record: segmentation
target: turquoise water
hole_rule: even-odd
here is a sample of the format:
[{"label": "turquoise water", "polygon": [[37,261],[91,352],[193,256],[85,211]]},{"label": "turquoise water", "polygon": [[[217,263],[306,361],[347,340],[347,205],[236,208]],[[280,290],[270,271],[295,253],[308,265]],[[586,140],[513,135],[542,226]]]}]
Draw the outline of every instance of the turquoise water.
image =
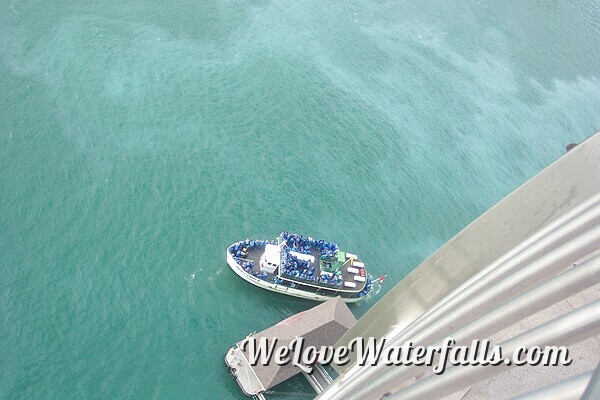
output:
[{"label": "turquoise water", "polygon": [[[263,1],[6,1],[0,7],[0,399],[243,399],[222,362],[228,347],[251,331],[263,329],[314,303],[272,294],[241,281],[225,264],[226,245],[245,237],[272,238],[284,229],[331,240],[362,256],[374,275],[389,274],[381,291],[385,292],[465,225],[564,152],[565,144],[582,140],[600,128],[600,4],[596,1],[427,1],[273,2]],[[272,398],[298,398],[307,385],[299,379],[281,387]],[[372,298],[351,308],[358,317],[377,300]]]}]

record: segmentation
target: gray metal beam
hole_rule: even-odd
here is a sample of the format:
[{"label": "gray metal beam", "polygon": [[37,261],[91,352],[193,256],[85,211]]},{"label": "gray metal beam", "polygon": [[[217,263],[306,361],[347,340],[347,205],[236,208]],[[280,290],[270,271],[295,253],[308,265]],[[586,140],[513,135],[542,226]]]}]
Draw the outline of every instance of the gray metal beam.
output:
[{"label": "gray metal beam", "polygon": [[[511,354],[520,346],[530,347],[537,346],[558,346],[571,344],[600,333],[600,301],[596,301],[548,322],[513,338],[501,344],[504,354]],[[391,396],[389,400],[429,399],[431,400],[438,399],[483,380],[499,374],[515,367],[515,364],[501,364],[497,366],[490,366],[450,367],[443,375],[432,375],[410,386],[403,389]]]},{"label": "gray metal beam", "polygon": [[[471,283],[466,287],[459,287],[459,293],[427,315],[414,325],[388,341],[388,345],[400,345],[409,339],[420,345],[433,344],[434,340],[442,338],[454,330],[495,307],[501,302],[523,292],[535,284],[557,273],[582,257],[598,248],[600,241],[600,225],[599,218],[600,206],[596,196],[593,202],[589,201],[571,212],[576,216],[568,220],[577,228],[556,231],[553,223],[546,228],[555,235],[550,242],[556,247],[528,265],[521,265],[519,257],[510,257],[507,261],[510,268],[503,268],[503,275],[499,276],[491,266],[480,273],[482,281],[488,282],[487,274],[492,274],[494,285]],[[381,383],[389,372],[385,365],[359,367],[347,372],[342,378],[325,390],[319,398],[343,399],[358,398],[369,398],[371,382],[377,375],[377,381]],[[575,232],[580,235],[574,238],[568,235]],[[559,221],[564,229],[564,218]],[[536,241],[530,246],[535,246],[540,242]],[[527,261],[533,261],[528,256]],[[582,231],[583,226],[586,230]]]}]

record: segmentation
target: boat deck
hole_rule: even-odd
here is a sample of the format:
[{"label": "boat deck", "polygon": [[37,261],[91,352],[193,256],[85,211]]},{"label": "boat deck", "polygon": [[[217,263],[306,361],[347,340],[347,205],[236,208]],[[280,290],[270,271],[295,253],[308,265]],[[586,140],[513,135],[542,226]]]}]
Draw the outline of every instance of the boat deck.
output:
[{"label": "boat deck", "polygon": [[[287,275],[279,275],[280,266],[272,273],[267,273],[265,277],[264,272],[260,270],[260,258],[264,251],[264,247],[256,247],[247,251],[246,255],[239,258],[239,260],[246,261],[251,261],[253,264],[251,272],[253,275],[268,282],[277,282],[284,285],[293,283],[297,285],[302,285],[303,288],[313,288],[315,292],[321,288],[343,292],[354,293],[359,293],[367,286],[367,275],[361,261],[357,257],[352,259],[348,258],[343,262],[336,262],[334,266],[334,272],[339,269],[343,284],[339,286],[305,280]],[[322,269],[320,255],[317,249],[311,247],[311,254],[314,258],[314,262],[308,263],[315,268],[314,277],[320,277],[322,272],[329,272]],[[345,286],[344,282],[351,282],[355,284],[355,287],[351,287]],[[365,281],[356,280],[356,276],[363,277]],[[285,282],[278,281],[278,278],[282,278]],[[351,272],[354,267],[355,273]],[[347,267],[351,267],[350,271]]]}]

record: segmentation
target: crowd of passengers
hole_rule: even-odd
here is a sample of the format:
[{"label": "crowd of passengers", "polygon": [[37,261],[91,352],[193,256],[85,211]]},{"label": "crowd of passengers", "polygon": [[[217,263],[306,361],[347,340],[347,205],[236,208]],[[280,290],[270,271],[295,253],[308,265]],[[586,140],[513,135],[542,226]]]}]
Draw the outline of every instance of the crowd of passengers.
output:
[{"label": "crowd of passengers", "polygon": [[331,275],[327,274],[315,276],[316,268],[309,261],[300,259],[290,253],[290,250],[288,246],[282,246],[281,269],[282,275],[286,275],[296,279],[305,281],[309,283],[320,283],[337,287],[341,287],[343,282],[342,278],[336,274]]},{"label": "crowd of passengers", "polygon": [[264,248],[268,244],[277,244],[277,240],[253,240],[247,239],[242,241],[237,242],[230,247],[230,253],[235,257],[246,257],[249,251],[255,248]]},{"label": "crowd of passengers", "polygon": [[[254,262],[250,260],[247,260],[235,257],[235,261],[248,273],[256,277],[261,279],[266,280],[269,274],[267,272],[263,272],[253,271],[254,267]],[[274,276],[273,278],[273,282],[277,281],[276,280]]]},{"label": "crowd of passengers", "polygon": [[311,254],[311,249],[313,248],[319,251],[320,256],[324,258],[335,256],[339,249],[337,244],[300,235],[283,231],[280,236],[282,240],[281,274],[311,283],[320,283],[337,287],[341,287],[343,282],[342,278],[338,274],[315,276],[316,268],[309,261],[300,259],[289,252],[292,251],[305,254]]},{"label": "crowd of passengers", "polygon": [[[281,258],[281,273],[290,277],[310,283],[318,283],[341,288],[343,281],[338,271],[330,275],[326,274],[319,276],[314,276],[316,269],[309,261],[300,259],[289,253],[293,251],[305,254],[311,254],[311,248],[316,248],[319,252],[320,256],[324,258],[329,257],[334,257],[337,253],[339,249],[337,244],[315,239],[296,234],[291,234],[285,231],[280,234],[283,242]],[[263,248],[268,244],[277,244],[277,240],[253,240],[247,239],[235,243],[230,249],[230,253],[235,257],[239,265],[247,272],[260,279],[265,279],[270,275],[266,272],[253,272],[254,263],[250,260],[244,260],[239,257],[246,257],[249,251],[255,248]],[[368,294],[372,288],[372,281],[368,278],[366,287],[359,293],[358,298]],[[283,284],[284,280],[273,275],[272,280],[275,283]]]},{"label": "crowd of passengers", "polygon": [[365,287],[358,295],[358,297],[362,297],[369,293],[371,291],[372,287],[372,280],[373,279],[369,278],[367,279],[367,283]]},{"label": "crowd of passengers", "polygon": [[296,233],[292,234],[285,231],[280,234],[282,241],[293,251],[305,254],[311,254],[311,248],[316,248],[319,252],[320,256],[324,258],[328,257],[332,257],[336,255],[339,249],[337,244],[328,242],[323,240],[318,240],[311,237],[305,237]]},{"label": "crowd of passengers", "polygon": [[247,272],[251,274],[254,266],[254,262],[250,260],[245,260],[240,258],[234,257],[235,261]]}]

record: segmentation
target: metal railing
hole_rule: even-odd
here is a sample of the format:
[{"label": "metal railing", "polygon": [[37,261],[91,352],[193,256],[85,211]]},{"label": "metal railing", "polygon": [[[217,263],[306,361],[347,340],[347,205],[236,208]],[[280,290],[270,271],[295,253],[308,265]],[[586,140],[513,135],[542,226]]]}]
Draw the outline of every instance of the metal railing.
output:
[{"label": "metal railing", "polygon": [[[506,225],[511,219],[505,213],[528,199],[537,199],[546,219],[541,224],[538,216],[516,222],[521,233],[511,248],[506,248],[506,241],[497,241],[498,249],[490,247],[490,253],[498,256],[494,259],[484,256],[469,261],[466,257],[456,262],[465,270],[456,272],[455,277],[465,278],[453,287],[439,285],[440,294],[429,294],[429,305],[410,321],[393,322],[399,313],[388,316],[364,315],[375,333],[385,330],[386,346],[400,346],[409,340],[421,346],[440,346],[445,337],[451,337],[460,345],[470,344],[473,339],[485,339],[524,319],[595,285],[600,284],[600,161],[600,134],[596,134],[511,194],[510,207],[502,207],[502,201],[448,243],[464,246],[462,250],[468,255],[470,243],[461,237],[482,224]],[[353,365],[320,394],[316,399],[440,399],[517,366],[503,364],[495,366],[451,366],[441,375],[432,374],[430,366],[389,366],[381,363],[377,365]],[[519,346],[569,345],[600,334],[600,299],[549,320],[538,326],[517,334],[500,344],[504,352],[511,353]],[[548,391],[564,398],[581,398],[592,378],[590,372],[532,393],[522,398],[533,399],[542,398]],[[400,284],[379,302],[388,302],[373,309],[404,308],[403,302],[409,294],[396,295],[393,291],[408,290]],[[416,276],[426,276],[427,271],[434,269],[441,258],[448,264],[453,260],[434,255],[415,270]],[[369,325],[360,322],[345,335],[346,344],[353,336],[369,336]],[[421,294],[427,280],[414,278],[408,289]],[[569,206],[553,205],[545,200],[552,196],[569,199]],[[578,171],[583,175],[571,180],[563,170]],[[417,312],[418,306],[406,306],[408,314]],[[461,255],[446,245],[445,254]],[[474,266],[481,258],[492,261]]]}]

